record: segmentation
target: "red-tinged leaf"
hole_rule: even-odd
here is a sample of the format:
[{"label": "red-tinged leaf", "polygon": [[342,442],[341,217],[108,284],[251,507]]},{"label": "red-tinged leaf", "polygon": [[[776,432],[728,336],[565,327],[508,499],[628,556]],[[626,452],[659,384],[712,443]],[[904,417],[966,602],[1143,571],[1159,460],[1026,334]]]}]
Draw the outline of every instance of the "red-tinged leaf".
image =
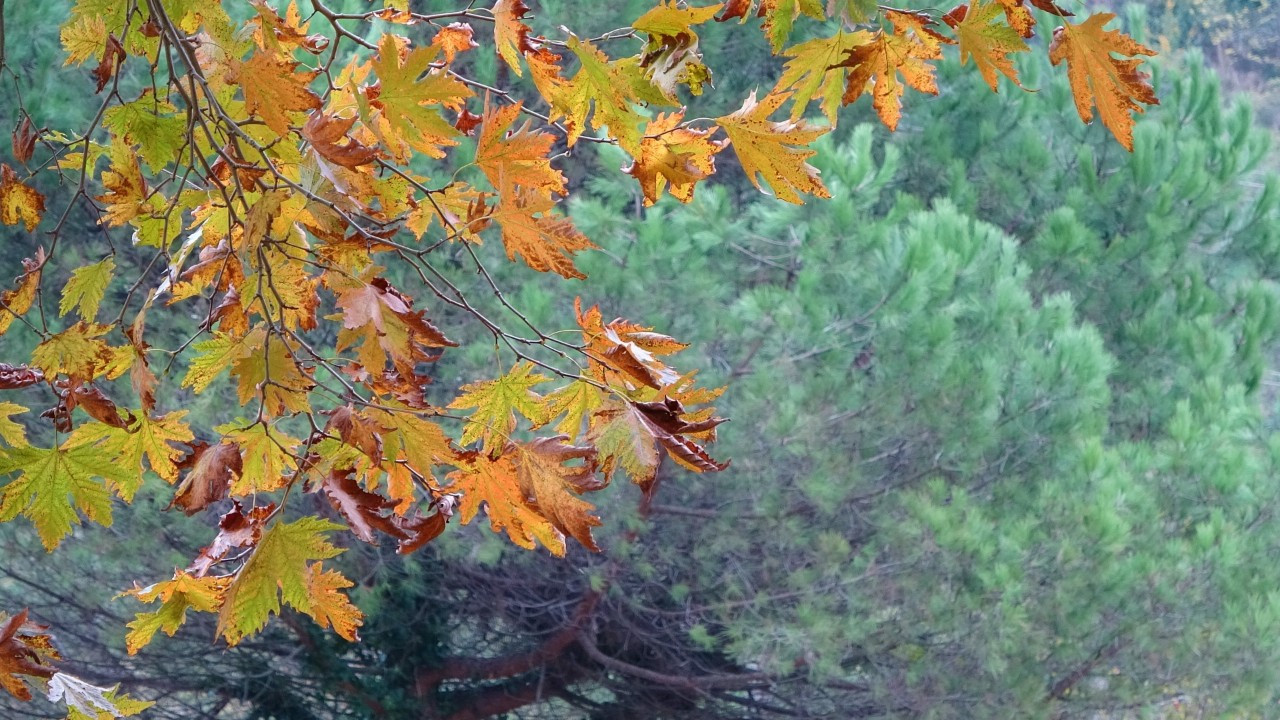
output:
[{"label": "red-tinged leaf", "polygon": [[29,621],[27,611],[23,610],[7,618],[0,612],[0,661],[0,688],[22,701],[29,701],[33,698],[24,678],[50,679],[57,672],[51,661],[60,659],[45,626]]},{"label": "red-tinged leaf", "polygon": [[382,433],[386,430],[375,421],[355,409],[350,405],[333,410],[325,429],[332,434],[335,430],[343,442],[360,450],[375,464],[381,463],[383,455],[383,446]]},{"label": "red-tinged leaf", "polygon": [[35,144],[40,135],[39,131],[34,128],[29,115],[24,115],[22,120],[12,133],[12,141],[13,155],[16,162],[24,164],[30,160],[34,152]]},{"label": "red-tinged leaf", "polygon": [[418,515],[412,518],[395,517],[394,521],[406,537],[399,542],[396,553],[403,555],[409,554],[419,549],[443,533],[447,525],[447,515],[441,512],[436,512],[429,515]]},{"label": "red-tinged leaf", "polygon": [[495,44],[499,55],[518,77],[522,74],[520,59],[521,55],[537,51],[529,35],[531,29],[521,21],[530,8],[521,0],[497,0],[491,10],[494,20]]},{"label": "red-tinged leaf", "polygon": [[92,384],[76,384],[63,395],[63,400],[69,412],[79,407],[92,417],[105,425],[118,428],[125,428],[134,422],[135,418],[129,413],[122,414],[115,403],[106,396],[101,389]]},{"label": "red-tinged leaf", "polygon": [[169,507],[180,506],[187,515],[192,515],[226,496],[233,480],[242,476],[243,463],[239,446],[231,443],[222,443],[212,446],[205,443],[195,443],[191,454],[177,464],[180,469],[186,470],[186,474],[178,487]]},{"label": "red-tinged leaf", "polygon": [[263,526],[275,510],[275,504],[254,507],[246,514],[239,502],[234,500],[233,507],[219,519],[219,532],[212,543],[201,550],[187,570],[197,577],[205,577],[214,566],[225,558],[231,550],[256,546],[261,537]]},{"label": "red-tinged leaf", "polygon": [[8,390],[24,388],[44,381],[44,375],[41,370],[24,365],[13,365],[5,363],[0,363],[0,390]]},{"label": "red-tinged leaf", "polygon": [[95,94],[101,92],[116,74],[127,56],[126,52],[114,33],[108,36],[102,57],[99,63],[91,73],[96,83]]},{"label": "red-tinged leaf", "polygon": [[378,157],[378,148],[365,146],[347,134],[356,121],[357,117],[343,118],[316,112],[310,116],[302,131],[302,135],[322,157],[343,167],[352,168],[371,163]]},{"label": "red-tinged leaf", "polygon": [[676,463],[694,472],[717,472],[729,466],[713,459],[687,435],[707,432],[724,421],[720,417],[691,422],[682,419],[685,410],[677,400],[669,399],[660,403],[624,403],[615,399],[594,415],[587,438],[598,450],[601,470],[607,479],[618,468],[625,470],[634,482],[648,490],[656,476],[659,458],[657,447],[661,446]]},{"label": "red-tinged leaf", "polygon": [[392,518],[390,513],[396,504],[382,495],[369,492],[360,486],[351,470],[333,471],[326,475],[320,489],[333,507],[347,522],[352,533],[361,540],[368,543],[377,543],[377,530],[405,541],[409,537]]}]

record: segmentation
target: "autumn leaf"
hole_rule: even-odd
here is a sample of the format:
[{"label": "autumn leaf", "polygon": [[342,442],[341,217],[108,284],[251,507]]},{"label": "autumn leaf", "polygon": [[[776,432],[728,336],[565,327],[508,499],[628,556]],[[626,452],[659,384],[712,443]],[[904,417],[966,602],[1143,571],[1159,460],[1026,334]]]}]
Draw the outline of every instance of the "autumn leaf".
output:
[{"label": "autumn leaf", "polygon": [[124,593],[145,603],[162,602],[161,607],[154,611],[138,613],[127,626],[130,630],[125,639],[126,649],[129,655],[134,655],[151,642],[157,632],[162,631],[171,638],[186,621],[187,611],[217,613],[222,604],[229,577],[197,577],[179,569],[171,580],[155,583],[144,588],[137,587]]},{"label": "autumn leaf", "polygon": [[[1067,22],[1055,31],[1050,50],[1050,59],[1054,66],[1066,61],[1075,104],[1081,118],[1086,124],[1093,121],[1095,105],[1103,124],[1127,150],[1133,151],[1133,114],[1145,112],[1138,103],[1152,105],[1160,104],[1149,82],[1149,76],[1138,69],[1143,61],[1138,55],[1155,56],[1155,52],[1120,31],[1103,29],[1115,16],[1110,13],[1099,13],[1078,24]],[[1112,58],[1113,54],[1135,58],[1127,60]]]},{"label": "autumn leaf", "polygon": [[321,100],[306,87],[318,74],[318,70],[301,73],[296,72],[299,63],[271,52],[261,50],[256,52],[245,62],[232,64],[231,81],[240,85],[244,94],[246,110],[259,116],[270,129],[280,135],[288,134],[291,120],[290,113],[315,111],[321,107]]},{"label": "autumn leaf", "polygon": [[12,448],[25,447],[27,443],[24,426],[12,420],[12,416],[29,412],[28,408],[10,402],[0,402],[0,439]]},{"label": "autumn leaf", "polygon": [[254,338],[248,344],[248,352],[233,362],[231,371],[238,379],[238,394],[241,406],[255,399],[261,402],[263,414],[268,417],[274,417],[289,413],[309,412],[310,408],[308,393],[315,384],[310,375],[310,370],[299,365],[294,356],[294,342],[263,330],[258,333],[251,333],[246,339]]},{"label": "autumn leaf", "polygon": [[775,54],[782,48],[790,34],[796,20],[803,14],[815,19],[822,20],[826,18],[822,0],[727,0],[722,14],[715,19],[720,23],[733,18],[746,18],[755,5],[755,15],[764,19],[762,27]]},{"label": "autumn leaf", "polygon": [[808,105],[815,99],[819,99],[819,107],[830,125],[835,126],[847,76],[847,68],[840,66],[841,60],[854,48],[869,43],[873,36],[867,31],[846,32],[842,31],[831,37],[810,40],[786,49],[782,55],[791,59],[786,62],[772,94],[789,93],[792,103],[790,118],[795,121],[803,117]]},{"label": "autumn leaf", "polygon": [[663,189],[669,187],[670,195],[687,204],[692,200],[695,185],[715,172],[714,155],[727,145],[727,141],[714,141],[710,139],[717,129],[715,126],[702,130],[680,126],[685,113],[660,114],[647,125],[638,158],[622,170],[637,179],[641,186],[645,206],[653,206]]},{"label": "autumn leaf", "polygon": [[336,571],[323,569],[321,563],[312,563],[307,570],[305,594],[309,602],[306,608],[299,609],[312,618],[322,629],[330,627],[341,637],[350,642],[358,642],[358,627],[363,624],[363,614],[341,590],[352,587],[354,583]]},{"label": "autumn leaf", "polygon": [[440,48],[444,54],[446,63],[452,63],[458,54],[479,46],[473,39],[474,31],[469,24],[462,22],[454,22],[440,28],[432,39],[432,45]]},{"label": "autumn leaf", "polygon": [[632,22],[633,30],[646,33],[649,37],[641,56],[640,66],[645,69],[646,78],[666,96],[674,101],[677,84],[685,84],[693,95],[700,95],[704,84],[710,82],[711,72],[702,61],[702,55],[699,51],[699,40],[691,26],[710,21],[721,8],[720,4],[703,7],[682,7],[673,0],[665,0]]},{"label": "autumn leaf", "polygon": [[761,176],[778,199],[795,204],[803,204],[798,193],[810,194],[820,198],[830,198],[830,193],[820,179],[818,170],[805,162],[815,151],[798,149],[828,132],[829,128],[818,128],[801,121],[778,122],[769,120],[769,116],[781,106],[790,96],[786,93],[769,94],[760,102],[753,91],[738,111],[718,119],[734,149],[748,178],[757,189],[763,190],[760,183]]},{"label": "autumn leaf", "polygon": [[0,688],[22,701],[31,701],[32,695],[22,677],[29,677],[47,680],[55,674],[56,669],[51,662],[60,659],[45,626],[29,621],[27,611],[23,610],[11,616],[0,611]]},{"label": "autumn leaf", "polygon": [[318,588],[313,581],[311,561],[331,558],[343,552],[325,538],[328,533],[343,529],[340,525],[315,517],[304,517],[292,523],[277,522],[267,530],[226,591],[218,622],[218,633],[234,646],[246,636],[261,631],[271,614],[279,614],[282,603],[308,614],[314,612],[319,599],[322,611],[334,603],[330,596],[314,597],[313,592],[327,588],[336,592],[339,586],[330,579],[321,581]]},{"label": "autumn leaf", "polygon": [[360,280],[327,276],[338,297],[336,305],[342,312],[342,328],[338,334],[336,349],[343,351],[360,343],[357,358],[365,370],[379,373],[389,360],[400,373],[411,377],[418,363],[437,359],[429,350],[457,345],[425,318],[425,312],[412,310],[412,300],[376,274],[381,268],[369,267]]},{"label": "autumn leaf", "polygon": [[310,117],[302,130],[302,135],[312,146],[320,156],[329,161],[348,168],[353,168],[373,162],[378,154],[378,150],[364,145],[347,135],[358,118],[354,116],[345,119],[315,111]]},{"label": "autumn leaf", "polygon": [[59,373],[85,380],[91,379],[100,373],[112,358],[112,351],[100,337],[110,331],[111,327],[82,321],[61,332],[50,336],[39,344],[32,352],[31,363],[50,377]]},{"label": "autumn leaf", "polygon": [[[550,438],[540,438],[527,443],[515,443],[503,455],[510,454],[522,492],[532,503],[537,512],[548,520],[557,530],[576,539],[585,547],[594,551],[600,551],[591,534],[591,528],[601,525],[600,519],[591,514],[595,506],[577,497],[583,493],[601,489],[605,485],[595,476],[596,450],[588,446],[575,446],[566,444],[567,436],[562,435]],[[581,464],[569,464],[579,460]]]},{"label": "autumn leaf", "polygon": [[520,415],[539,425],[546,414],[545,400],[531,389],[536,386],[549,381],[548,377],[536,373],[531,362],[520,362],[504,376],[496,380],[478,382],[462,386],[458,397],[448,407],[452,409],[474,409],[463,430],[461,442],[464,446],[482,439],[485,451],[492,453],[505,445],[516,426],[516,414]]},{"label": "autumn leaf", "polygon": [[687,345],[647,327],[617,318],[606,324],[597,305],[583,311],[581,299],[575,300],[575,312],[590,362],[591,373],[601,381],[614,382],[618,378],[609,376],[609,372],[617,373],[650,388],[659,389],[678,381],[679,375],[658,358],[662,356],[673,354],[685,349]]},{"label": "autumn leaf", "polygon": [[402,540],[408,537],[394,522],[389,512],[396,503],[381,495],[367,491],[359,485],[352,470],[329,472],[320,485],[320,490],[334,508],[347,522],[352,533],[361,540],[368,543],[377,543],[376,530]]},{"label": "autumn leaf", "polygon": [[503,242],[509,259],[520,256],[528,266],[540,272],[554,272],[566,278],[586,278],[574,265],[573,254],[598,247],[577,230],[570,219],[551,214],[556,202],[545,191],[520,189],[505,195],[491,216],[501,226]]},{"label": "autumn leaf", "polygon": [[59,307],[59,316],[64,316],[73,309],[77,309],[82,319],[92,322],[96,317],[98,308],[113,277],[115,266],[113,258],[109,256],[96,263],[79,267],[74,271],[63,289]]},{"label": "autumn leaf", "polygon": [[19,471],[18,477],[0,488],[0,522],[7,522],[21,514],[33,523],[46,549],[53,551],[80,521],[77,510],[89,520],[104,526],[112,523],[111,497],[106,485],[100,479],[120,486],[130,482],[129,472],[123,468],[103,461],[99,449],[89,444],[74,445],[69,441],[56,448],[20,447],[0,450],[0,476]]},{"label": "autumn leaf", "polygon": [[388,33],[383,36],[378,48],[378,57],[371,63],[380,83],[364,90],[371,106],[381,111],[374,126],[393,156],[402,161],[408,159],[407,148],[412,148],[430,157],[444,158],[442,147],[456,145],[458,133],[435,106],[456,110],[471,93],[467,87],[444,72],[430,69],[430,64],[440,52],[440,47],[427,45],[403,54],[394,34]]},{"label": "autumn leaf", "polygon": [[555,138],[552,134],[531,130],[529,121],[512,132],[510,128],[520,114],[522,103],[495,108],[486,105],[476,151],[476,163],[494,188],[506,195],[513,184],[557,194],[566,193],[566,179],[560,172],[551,167],[549,157]]},{"label": "autumn leaf", "polygon": [[1011,53],[1028,51],[1028,47],[1016,29],[995,19],[1001,11],[1000,3],[994,1],[984,4],[979,0],[974,0],[972,6],[961,5],[943,17],[944,21],[953,27],[958,41],[961,63],[965,63],[971,57],[984,79],[994,92],[998,90],[997,72],[1004,74],[1016,85],[1022,87],[1010,57]]},{"label": "autumn leaf", "polygon": [[190,387],[197,393],[203,392],[222,372],[228,369],[237,361],[248,355],[255,343],[261,343],[261,338],[250,334],[240,338],[233,337],[224,333],[216,333],[212,338],[193,343],[193,348],[198,354],[192,358],[182,383],[182,387]]},{"label": "autumn leaf", "polygon": [[39,139],[41,132],[35,128],[29,115],[24,115],[21,121],[11,134],[11,141],[14,159],[21,164],[27,163],[33,156],[37,140]]},{"label": "autumn leaf", "polygon": [[508,455],[493,459],[483,454],[475,454],[447,477],[451,481],[448,491],[462,493],[458,508],[460,520],[464,525],[469,524],[483,507],[495,533],[506,533],[510,540],[520,547],[532,550],[539,542],[557,556],[563,556],[566,551],[563,534],[553,526],[549,520],[529,506],[522,490],[516,468]]},{"label": "autumn leaf", "polygon": [[933,67],[928,61],[942,58],[940,43],[949,41],[930,29],[931,20],[909,13],[886,11],[886,16],[892,24],[894,32],[878,31],[869,42],[853,47],[838,65],[849,68],[846,89],[841,101],[846,105],[855,101],[871,88],[873,107],[885,125],[891,130],[896,130],[901,114],[901,100],[905,85],[922,92],[936,95],[938,91]]},{"label": "autumn leaf", "polygon": [[587,117],[590,112],[592,127],[597,130],[608,125],[610,135],[618,141],[619,146],[634,156],[638,154],[641,137],[639,125],[641,118],[630,105],[637,98],[629,83],[625,82],[608,57],[588,42],[572,37],[567,45],[580,62],[580,69],[565,85],[563,91],[551,99],[554,119],[561,116],[566,117],[567,141],[570,146],[574,145],[586,126]]},{"label": "autumn leaf", "polygon": [[657,448],[661,447],[678,464],[694,472],[716,472],[724,469],[728,464],[715,461],[688,435],[707,431],[724,421],[717,417],[691,423],[681,417],[686,413],[678,401],[634,403],[613,399],[596,413],[586,439],[597,449],[601,471],[608,479],[616,469],[623,469],[634,482],[647,490],[655,479],[660,456]]},{"label": "autumn leaf", "polygon": [[530,28],[520,20],[527,14],[529,7],[521,0],[497,0],[491,10],[494,20],[495,44],[499,55],[518,77],[522,75],[520,57],[525,53],[534,52],[535,48],[529,38]]},{"label": "autumn leaf", "polygon": [[554,427],[555,431],[574,440],[581,434],[584,422],[590,418],[595,411],[600,409],[609,394],[590,382],[579,379],[549,394],[545,398],[547,408],[546,417],[548,421],[564,415]]},{"label": "autumn leaf", "polygon": [[213,446],[201,442],[192,444],[192,452],[176,465],[187,473],[178,486],[169,507],[180,506],[187,515],[192,515],[226,496],[234,479],[243,476],[243,462],[240,449],[236,444],[220,442]]},{"label": "autumn leaf", "polygon": [[222,441],[239,447],[242,460],[237,478],[231,483],[228,493],[237,496],[245,496],[277,490],[287,484],[288,475],[298,468],[294,453],[302,442],[265,422],[250,423],[241,418],[232,422],[216,427],[216,431],[222,434]]},{"label": "autumn leaf", "polygon": [[34,258],[25,258],[21,261],[25,272],[16,279],[17,287],[0,292],[0,335],[4,334],[10,327],[13,321],[30,310],[39,288],[42,270],[46,258],[43,248],[38,248]]},{"label": "autumn leaf", "polygon": [[130,503],[142,481],[142,474],[147,467],[171,485],[178,480],[179,469],[177,463],[186,452],[179,444],[191,442],[194,438],[190,428],[184,420],[187,413],[184,409],[154,419],[145,414],[139,414],[133,423],[125,427],[117,427],[99,422],[83,425],[75,429],[71,441],[76,444],[91,444],[98,448],[103,457],[126,472],[127,481],[116,487],[123,499]]},{"label": "autumn leaf", "polygon": [[6,164],[0,164],[0,223],[7,225],[23,224],[28,232],[33,231],[40,221],[44,211],[44,196],[33,188],[19,181],[16,172]]}]

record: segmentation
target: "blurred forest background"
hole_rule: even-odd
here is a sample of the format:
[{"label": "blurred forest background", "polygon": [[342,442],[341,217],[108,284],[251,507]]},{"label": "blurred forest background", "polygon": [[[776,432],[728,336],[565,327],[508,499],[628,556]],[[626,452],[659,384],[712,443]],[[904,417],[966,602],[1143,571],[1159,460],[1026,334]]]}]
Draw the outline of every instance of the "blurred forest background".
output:
[{"label": "blurred forest background", "polygon": [[[513,548],[480,524],[453,528],[422,552],[402,559],[389,547],[354,546],[340,559],[369,618],[354,646],[289,617],[232,651],[210,645],[209,616],[127,658],[122,638],[137,602],[112,596],[138,578],[166,576],[212,537],[206,520],[163,511],[173,490],[157,479],[112,529],[87,528],[51,557],[24,523],[0,524],[0,608],[28,607],[55,630],[80,677],[161,701],[148,717],[199,720],[467,718],[981,718],[1276,717],[1280,711],[1280,163],[1271,149],[1280,119],[1280,6],[1270,0],[1149,0],[1121,10],[1127,29],[1165,52],[1152,62],[1161,103],[1139,122],[1132,156],[1099,128],[1079,124],[1063,73],[1038,52],[1018,68],[1032,94],[1005,85],[993,96],[972,69],[943,63],[940,98],[912,94],[896,135],[877,125],[865,100],[850,108],[816,160],[835,198],[793,208],[754,191],[727,154],[689,207],[668,201],[646,210],[619,154],[582,152],[561,164],[578,189],[574,221],[604,249],[582,260],[588,284],[549,281],[517,265],[494,266],[498,281],[539,326],[567,328],[575,294],[693,343],[681,368],[701,367],[704,380],[727,385],[718,455],[734,461],[725,473],[699,477],[665,466],[655,503],[642,509],[634,487],[606,493],[600,555],[579,551],[562,560]],[[94,111],[64,79],[56,28],[65,0],[8,3],[9,58],[31,82],[24,100],[40,126],[75,129]],[[714,24],[702,40],[722,99],[743,96],[778,70],[759,33]],[[652,3],[540,0],[534,8],[547,33],[563,22],[586,34],[624,25]],[[492,349],[479,341],[445,356],[435,374],[449,388],[489,371]],[[159,399],[203,419],[229,406],[230,391]],[[104,250],[96,227],[85,226],[79,253],[91,260]],[[37,239],[7,232],[5,255],[28,255]],[[4,718],[54,717],[39,706],[0,706]],[[178,339],[197,321],[165,314],[176,327],[154,331]],[[492,57],[473,57],[480,79],[500,72]],[[14,105],[0,102],[0,130],[15,126]],[[478,283],[457,263],[458,284]],[[46,187],[53,208],[67,192]]]}]

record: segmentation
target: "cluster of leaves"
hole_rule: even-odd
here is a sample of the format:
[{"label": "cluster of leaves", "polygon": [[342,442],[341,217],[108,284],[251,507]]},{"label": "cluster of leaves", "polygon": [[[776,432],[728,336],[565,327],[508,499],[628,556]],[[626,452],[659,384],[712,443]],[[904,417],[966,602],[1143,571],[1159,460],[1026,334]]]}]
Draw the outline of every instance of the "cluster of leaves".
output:
[{"label": "cluster of leaves", "polygon": [[[483,508],[492,528],[520,546],[564,554],[567,535],[593,550],[594,505],[582,498],[622,473],[651,494],[661,457],[698,473],[725,468],[704,450],[722,421],[708,404],[719,395],[667,363],[685,344],[652,329],[576,303],[577,340],[540,330],[507,300],[483,264],[484,239],[499,237],[507,257],[540,272],[581,279],[574,255],[595,246],[555,209],[570,187],[553,162],[583,142],[615,144],[632,158],[626,168],[652,205],[664,190],[685,203],[715,168],[715,155],[731,146],[752,184],[787,202],[829,195],[805,147],[830,129],[838,107],[868,94],[885,125],[897,126],[904,85],[936,94],[932,62],[954,43],[995,90],[998,73],[1018,82],[1010,56],[1029,49],[1037,7],[1058,21],[1048,50],[1054,63],[1066,62],[1078,110],[1087,122],[1095,112],[1123,145],[1132,147],[1132,114],[1156,100],[1135,56],[1152,52],[1107,25],[1108,13],[1079,22],[1047,0],[975,2],[941,16],[852,2],[739,0],[699,8],[665,1],[626,27],[594,39],[535,37],[522,0],[427,15],[390,0],[380,9],[341,13],[316,0],[306,18],[296,5],[180,0],[79,0],[61,31],[68,64],[88,64],[101,107],[90,127],[73,136],[25,118],[13,134],[14,167],[0,166],[0,222],[48,237],[0,298],[0,333],[26,330],[37,343],[30,355],[0,366],[0,388],[53,399],[40,414],[8,400],[0,404],[0,475],[16,475],[0,489],[0,522],[26,516],[51,551],[84,519],[110,525],[114,498],[130,503],[149,472],[175,486],[171,505],[188,513],[221,510],[218,533],[186,569],[129,594],[159,608],[136,616],[126,642],[131,653],[182,625],[188,612],[217,613],[219,635],[231,645],[260,630],[286,604],[353,641],[362,618],[343,591],[353,583],[322,563],[341,552],[331,533],[344,530],[367,543],[390,537],[409,553],[442,533],[452,514],[469,524]],[[711,80],[694,27],[711,21],[748,20],[754,13],[785,65],[774,89],[720,118],[687,120],[681,98],[700,95]],[[428,402],[431,363],[455,344],[396,278],[409,276],[439,307],[491,335],[496,360],[510,371],[462,386],[451,402]],[[240,407],[214,428],[196,428],[166,399],[229,382]],[[478,309],[441,268],[446,252],[471,264],[511,317],[501,323]],[[61,268],[77,212],[101,226],[113,249],[95,263]],[[531,83],[499,89],[464,75],[466,59],[486,39],[509,71]],[[195,332],[171,349],[150,346],[147,318],[170,307],[196,318]],[[63,213],[47,219],[40,177],[54,174],[75,191]],[[321,498],[345,526],[312,514],[285,520],[291,495]],[[787,46],[795,21],[805,16],[836,26],[834,36]],[[44,307],[47,280],[66,273],[56,315]],[[640,38],[636,54],[613,58],[601,48]],[[37,414],[52,445],[31,444]],[[829,124],[803,119],[815,100]]]}]

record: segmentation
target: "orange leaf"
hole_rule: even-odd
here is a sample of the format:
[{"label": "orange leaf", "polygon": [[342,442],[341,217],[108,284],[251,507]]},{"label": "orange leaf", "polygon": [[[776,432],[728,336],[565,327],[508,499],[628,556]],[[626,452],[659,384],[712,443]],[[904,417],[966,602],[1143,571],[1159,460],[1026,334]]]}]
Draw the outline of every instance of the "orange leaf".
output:
[{"label": "orange leaf", "polygon": [[502,227],[502,238],[509,260],[519,254],[530,267],[541,272],[554,272],[566,278],[585,278],[584,274],[577,270],[573,263],[573,253],[598,247],[578,231],[569,219],[549,214],[556,203],[546,191],[520,189],[504,196],[492,216]]},{"label": "orange leaf", "polygon": [[536,540],[547,547],[555,556],[565,555],[564,535],[544,517],[529,506],[522,491],[516,468],[509,456],[503,456],[494,460],[483,454],[475,454],[457,470],[449,474],[450,484],[447,490],[463,494],[458,506],[461,522],[468,525],[483,506],[490,521],[491,529],[496,533],[505,532],[514,543],[527,549],[534,549]]},{"label": "orange leaf", "polygon": [[[514,444],[508,448],[516,468],[516,474],[525,497],[530,499],[534,508],[561,532],[573,537],[589,550],[600,551],[591,534],[591,528],[601,525],[600,519],[591,514],[595,506],[577,497],[582,493],[601,489],[605,485],[595,476],[596,450],[591,447],[566,445],[567,436],[561,435],[550,438],[540,438],[527,443]],[[572,465],[573,460],[582,460],[582,464]]]},{"label": "orange leaf", "polygon": [[227,495],[233,477],[240,477],[242,470],[242,460],[239,446],[232,443],[223,443],[213,446],[202,443],[193,444],[193,453],[177,464],[179,468],[187,470],[187,474],[181,482],[170,505],[181,507],[187,515],[192,515]]},{"label": "orange leaf", "polygon": [[[1077,110],[1084,123],[1092,122],[1094,105],[1103,123],[1127,150],[1133,150],[1133,114],[1145,112],[1138,102],[1150,105],[1160,104],[1146,74],[1137,69],[1143,61],[1138,55],[1155,56],[1155,52],[1120,31],[1103,31],[1103,27],[1116,17],[1110,13],[1098,13],[1079,24],[1067,23],[1055,30],[1050,50],[1050,61],[1056,66],[1065,60]],[[1129,60],[1114,59],[1111,54],[1135,57]]]},{"label": "orange leaf", "polygon": [[343,167],[352,168],[372,162],[377,156],[378,152],[376,148],[367,147],[356,140],[346,135],[356,121],[355,117],[345,119],[317,112],[312,114],[303,128],[302,135],[322,157]]},{"label": "orange leaf", "polygon": [[556,138],[551,134],[530,129],[530,121],[514,131],[508,131],[521,112],[522,103],[493,108],[487,106],[483,118],[483,126],[477,142],[476,163],[496,190],[507,194],[511,185],[519,185],[531,189],[540,189],[551,193],[564,194],[566,190],[566,178],[551,166],[548,156]]},{"label": "orange leaf", "polygon": [[452,63],[457,54],[479,46],[473,39],[473,29],[468,23],[454,22],[440,29],[432,39],[432,45],[439,47],[444,53],[446,62]]},{"label": "orange leaf", "polygon": [[522,0],[497,0],[491,11],[494,18],[495,40],[498,54],[518,76],[523,75],[519,60],[522,54],[535,52],[536,48],[529,37],[530,28],[521,21],[529,9]]},{"label": "orange leaf", "polygon": [[382,112],[373,127],[395,157],[403,161],[408,159],[407,146],[434,158],[445,157],[441,147],[457,145],[458,132],[433,105],[456,110],[466,98],[472,95],[465,85],[441,70],[431,69],[431,63],[441,51],[437,46],[421,46],[409,52],[401,47],[393,33],[385,33],[379,45],[378,56],[371,64],[379,79],[379,84],[365,89],[365,96],[371,106]]},{"label": "orange leaf", "polygon": [[901,114],[901,98],[904,90],[903,83],[919,91],[936,95],[938,91],[933,66],[925,61],[941,59],[941,43],[947,40],[927,28],[931,21],[913,14],[885,11],[896,32],[878,31],[869,43],[852,48],[839,66],[850,67],[846,89],[841,102],[846,105],[852,103],[867,91],[868,85],[872,86],[873,106],[884,124],[891,130],[896,130]]},{"label": "orange leaf", "polygon": [[276,133],[283,135],[289,131],[290,120],[289,113],[315,110],[321,107],[321,100],[306,87],[317,75],[317,71],[296,73],[299,62],[261,50],[252,55],[247,62],[234,64],[232,81],[238,83],[243,90],[247,110],[260,116],[265,124]]}]

